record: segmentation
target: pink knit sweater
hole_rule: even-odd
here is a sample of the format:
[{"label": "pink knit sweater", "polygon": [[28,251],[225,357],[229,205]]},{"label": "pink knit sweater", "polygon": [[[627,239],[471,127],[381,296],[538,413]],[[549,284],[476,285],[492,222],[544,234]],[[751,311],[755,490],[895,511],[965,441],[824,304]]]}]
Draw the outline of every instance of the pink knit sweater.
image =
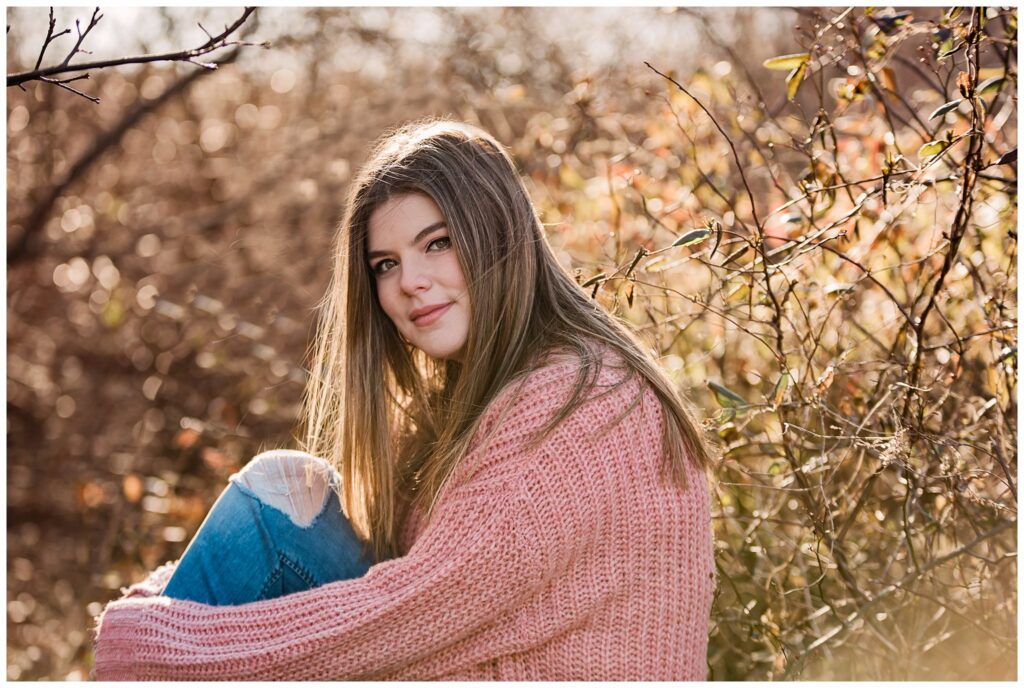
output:
[{"label": "pink knit sweater", "polygon": [[[438,498],[435,518],[426,526],[414,515],[405,529],[406,555],[372,566],[365,576],[278,598],[236,606],[210,606],[167,598],[158,594],[174,569],[169,563],[105,608],[96,631],[94,677],[98,679],[299,680],[357,679],[530,680],[705,680],[709,614],[715,584],[708,490],[704,474],[690,467],[687,490],[681,491],[660,478],[662,412],[656,396],[646,383],[630,382],[609,395],[600,396],[622,373],[606,365],[590,398],[554,430],[540,446],[528,450],[526,440],[568,399],[577,364],[562,362],[533,371],[518,401],[505,391],[489,408],[468,454]],[[602,437],[597,432],[642,393],[641,404]]]}]

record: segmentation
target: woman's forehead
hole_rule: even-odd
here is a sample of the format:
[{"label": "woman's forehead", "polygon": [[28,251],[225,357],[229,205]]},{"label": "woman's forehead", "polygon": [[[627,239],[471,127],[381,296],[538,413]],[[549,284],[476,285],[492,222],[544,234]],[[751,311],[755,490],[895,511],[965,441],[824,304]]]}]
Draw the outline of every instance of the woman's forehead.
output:
[{"label": "woman's forehead", "polygon": [[425,194],[414,192],[392,197],[375,208],[370,215],[368,225],[368,243],[382,242],[394,237],[401,239],[411,239],[428,226],[445,219],[441,210],[433,199]]}]

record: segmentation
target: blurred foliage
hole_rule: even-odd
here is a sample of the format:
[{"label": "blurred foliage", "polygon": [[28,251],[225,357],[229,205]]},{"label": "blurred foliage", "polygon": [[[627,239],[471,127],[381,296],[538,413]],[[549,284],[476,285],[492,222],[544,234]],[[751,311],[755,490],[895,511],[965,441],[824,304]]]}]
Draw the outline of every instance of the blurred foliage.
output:
[{"label": "blurred foliage", "polygon": [[[1014,679],[1016,675],[1016,231],[1017,13],[1007,9],[632,10],[633,25],[676,31],[693,63],[678,62],[652,41],[627,44],[607,33],[609,54],[600,67],[579,57],[569,40],[550,40],[588,10],[498,9],[338,9],[287,10],[292,22],[263,20],[251,40],[273,39],[270,50],[249,50],[159,100],[197,68],[177,64],[98,70],[86,82],[99,105],[40,81],[8,90],[8,679],[84,678],[89,671],[91,616],[149,568],[180,555],[229,475],[261,448],[291,445],[314,309],[327,283],[332,239],[346,185],[372,140],[388,126],[431,113],[477,122],[510,145],[558,254],[601,303],[636,325],[666,368],[708,416],[706,427],[721,447],[714,506],[720,580],[707,659],[712,679]],[[30,68],[42,40],[18,22],[37,9],[9,16],[8,72]],[[80,171],[83,155],[146,103],[154,104]],[[441,41],[409,38],[410,19],[433,25]],[[181,20],[160,12],[167,32]],[[36,229],[33,213],[52,200]],[[27,231],[24,253],[10,253]]]}]

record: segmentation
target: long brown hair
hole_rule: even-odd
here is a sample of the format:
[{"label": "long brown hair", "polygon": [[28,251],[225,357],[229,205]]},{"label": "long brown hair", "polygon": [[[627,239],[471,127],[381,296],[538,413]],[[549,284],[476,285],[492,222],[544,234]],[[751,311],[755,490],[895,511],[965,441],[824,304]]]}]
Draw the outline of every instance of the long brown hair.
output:
[{"label": "long brown hair", "polygon": [[[619,352],[628,374],[621,383],[640,376],[652,385],[664,408],[663,441],[666,471],[684,488],[686,458],[704,470],[711,464],[711,451],[687,403],[633,334],[585,294],[554,257],[527,192],[508,153],[492,136],[470,124],[431,119],[400,126],[380,138],[350,189],[337,241],[332,282],[321,304],[319,328],[312,347],[311,372],[304,401],[305,449],[332,462],[342,475],[341,501],[357,532],[365,537],[378,560],[399,554],[399,533],[408,509],[423,503],[428,514],[440,489],[466,451],[484,409],[505,387],[537,366],[544,354],[560,349],[575,353],[580,365],[572,397],[537,435],[541,438],[581,404],[601,367],[600,344]],[[392,197],[419,192],[431,197],[441,210],[468,287],[472,323],[461,361],[432,359],[405,343],[380,306],[365,252],[370,213]]]}]

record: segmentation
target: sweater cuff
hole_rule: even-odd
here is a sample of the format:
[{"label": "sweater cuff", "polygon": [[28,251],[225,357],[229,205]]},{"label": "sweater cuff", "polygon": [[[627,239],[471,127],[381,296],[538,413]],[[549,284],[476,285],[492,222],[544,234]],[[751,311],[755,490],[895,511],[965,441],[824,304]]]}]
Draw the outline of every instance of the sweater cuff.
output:
[{"label": "sweater cuff", "polygon": [[114,681],[139,679],[136,673],[140,668],[137,663],[136,651],[140,638],[141,615],[137,610],[121,613],[116,602],[110,604],[100,617],[96,632],[96,640],[94,646],[94,664],[91,676],[96,680],[107,680]]}]

